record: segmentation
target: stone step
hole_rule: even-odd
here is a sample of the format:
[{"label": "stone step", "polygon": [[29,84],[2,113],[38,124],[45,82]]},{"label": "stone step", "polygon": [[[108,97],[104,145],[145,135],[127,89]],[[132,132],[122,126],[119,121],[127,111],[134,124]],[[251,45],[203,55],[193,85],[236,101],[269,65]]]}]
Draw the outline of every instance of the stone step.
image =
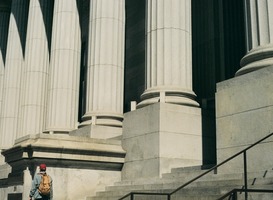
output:
[{"label": "stone step", "polygon": [[[248,200],[272,200],[273,198],[273,194],[271,193],[263,194],[265,193],[260,194],[256,193],[249,193],[248,196]],[[241,198],[237,198],[240,200],[244,200],[245,199],[244,197],[244,193],[243,195],[242,193]]]},{"label": "stone step", "polygon": [[[191,173],[187,171],[183,171],[181,168],[178,170],[172,170],[172,172],[170,173],[163,174],[162,177],[163,179],[167,179],[172,178],[170,179],[177,178],[183,178],[187,177],[187,179],[191,179],[196,177],[200,175],[205,172],[207,171],[203,170],[195,170]],[[211,179],[212,177],[215,178],[215,177],[220,178],[227,179],[237,177],[239,176],[243,178],[244,174],[242,173],[235,173],[229,174],[231,173],[226,174],[222,173],[214,173],[214,171],[210,172],[203,177],[205,179]],[[269,177],[273,177],[273,170],[271,169],[269,170],[268,170],[257,172],[249,172],[247,173],[249,178],[260,177],[264,177],[262,176]]]},{"label": "stone step", "polygon": [[191,173],[195,171],[202,171],[207,170],[213,167],[214,166],[191,166],[187,167],[182,167],[172,168],[170,173],[182,172],[187,173]]},{"label": "stone step", "polygon": [[[174,194],[173,196],[172,194],[172,199],[193,199],[195,198],[201,200],[209,199],[213,196],[214,197],[219,197],[225,194],[234,188],[233,186],[228,186],[230,187],[214,187],[209,189],[209,191],[207,187],[205,187],[182,189]],[[109,199],[113,200],[116,199],[116,200],[132,191],[137,192],[144,192],[157,193],[155,192],[164,193],[168,193],[172,191],[168,190],[142,190],[140,191],[128,190],[127,193],[123,193],[127,191],[124,190],[122,191],[115,191],[101,192],[96,195],[96,197],[89,197],[88,200],[94,200],[99,199],[104,200]],[[157,197],[158,200],[160,196],[156,195],[137,195],[137,199],[152,199],[152,197]],[[162,195],[163,199],[166,199],[166,196]]]},{"label": "stone step", "polygon": [[[167,173],[162,175],[162,178],[143,179],[139,179],[135,181],[130,181],[122,180],[124,181],[114,183],[114,185],[118,186],[127,185],[133,185],[152,184],[158,184],[156,183],[162,184],[175,182],[184,183],[198,176],[203,173],[204,173],[204,170],[200,170],[196,169],[194,170],[193,174],[192,174],[188,172],[189,168],[175,168],[177,169],[173,170],[172,169],[173,173]],[[211,172],[207,174],[199,180],[230,180],[239,179],[244,180],[244,176],[243,173],[223,174],[215,174]],[[254,172],[248,173],[248,177],[249,179],[260,178],[264,176],[267,177],[273,177],[273,169],[265,171],[258,172]],[[181,171],[186,169],[186,175],[185,173]]]},{"label": "stone step", "polygon": [[[181,168],[173,169],[171,173],[164,174],[162,178],[152,179],[141,179],[134,181],[124,181],[118,182],[111,186],[106,187],[106,191],[98,192],[95,197],[88,197],[87,200],[116,200],[127,194],[131,192],[159,192],[168,193],[173,191],[182,185],[187,181],[199,175],[204,172],[204,171],[197,167],[193,168],[192,174],[189,172],[190,168]],[[235,188],[242,188],[244,181],[244,177],[242,173],[226,174],[217,174],[211,173],[206,175],[206,178],[197,180],[179,191],[172,196],[172,200],[175,199],[180,200],[196,199],[201,200],[205,200],[209,199],[211,200],[216,199],[222,196],[230,191]],[[252,173],[248,173],[248,188],[266,189],[267,187],[272,188],[273,182],[273,170],[267,170],[269,171],[264,171]],[[138,194],[137,200],[146,199],[152,200],[154,198],[159,200],[162,199],[158,197],[153,197],[149,195],[149,197],[145,196],[141,197]],[[255,194],[255,196],[263,194]],[[165,200],[166,196],[163,199]]]},{"label": "stone step", "polygon": [[[191,200],[197,199],[199,200],[216,199],[222,196],[230,191],[235,188],[242,188],[242,186],[234,185],[227,186],[223,186],[217,185],[218,186],[210,187],[204,187],[197,186],[197,188],[192,187],[183,189],[172,195],[172,200],[175,199],[184,200],[193,199]],[[128,188],[127,190],[123,189],[124,190],[107,191],[103,192],[99,192],[96,196],[97,197],[91,197],[87,199],[90,200],[98,200],[96,199],[105,200],[116,200],[125,195],[133,191],[138,192],[163,192],[163,193],[167,192],[168,193],[172,191],[170,190],[147,190],[143,189],[139,190],[130,189]],[[268,197],[268,199],[273,199],[271,195],[272,194],[252,194],[250,195],[254,197],[261,196]],[[272,189],[272,184],[270,185],[261,185],[263,190],[264,189]],[[249,188],[256,188],[260,189],[259,185],[255,185],[253,186],[249,186]],[[150,198],[146,197],[142,199],[147,199],[152,200],[151,195]],[[140,200],[140,197],[138,196],[137,200]],[[159,197],[155,199],[159,200]],[[259,198],[257,199],[261,199],[263,198]],[[243,196],[242,193],[241,196]]]},{"label": "stone step", "polygon": [[[129,189],[134,190],[147,190],[164,189],[168,189],[173,190],[179,187],[185,183],[183,182],[176,181],[174,182],[167,182],[152,184],[148,184],[128,185],[120,185],[110,186],[106,187],[106,190],[125,190]],[[204,187],[202,186],[211,187],[219,186],[240,185],[240,187],[243,183],[242,180],[234,179],[230,179],[230,180],[210,181],[200,181],[194,182],[188,186],[187,185],[188,188],[195,187]],[[252,180],[250,180],[249,183],[252,183]]]},{"label": "stone step", "polygon": [[[139,188],[136,189],[143,189],[148,188],[148,189],[152,188],[153,189],[158,188],[163,185],[167,186],[169,188],[175,188],[180,186],[185,183],[186,183],[185,179],[176,178],[170,179],[166,179],[162,179],[155,181],[148,181],[150,180],[144,181],[146,180],[131,182],[131,181],[120,183],[116,183],[114,184],[115,188],[129,187],[134,186]],[[211,185],[215,185],[214,182],[219,182],[216,184],[220,185],[231,184],[238,184],[242,185],[244,180],[244,178],[242,174],[225,174],[215,175],[215,174],[210,176],[205,179],[201,179],[194,182],[189,185],[188,187],[194,186],[201,186],[204,184],[208,185],[207,186]],[[270,182],[271,182],[273,177],[270,177],[266,178],[250,178],[248,182],[248,184],[257,183],[261,182],[259,181],[263,181],[262,183],[264,184],[264,180],[265,181]],[[109,188],[113,187],[114,186],[110,186]]]},{"label": "stone step", "polygon": [[[174,182],[176,183],[160,184],[150,184],[134,185],[110,186],[106,188],[106,191],[96,193],[98,198],[99,197],[102,199],[110,197],[120,197],[133,191],[144,192],[142,191],[149,192],[153,192],[157,191],[166,192],[170,192],[174,190],[184,183],[180,183]],[[203,194],[203,193],[207,194],[212,192],[211,196],[215,194],[215,188],[220,189],[224,188],[226,193],[230,191],[225,188],[232,190],[234,188],[242,188],[243,182],[237,179],[227,180],[210,181],[204,180],[206,181],[199,181],[195,182],[183,189],[184,196],[187,193],[192,195],[193,193],[196,195],[200,193]],[[252,185],[252,180],[248,181],[249,187],[256,188],[260,188],[261,185],[263,189],[268,185],[272,188],[273,178],[259,178],[255,180],[254,185]],[[225,194],[222,191],[221,194]]]}]

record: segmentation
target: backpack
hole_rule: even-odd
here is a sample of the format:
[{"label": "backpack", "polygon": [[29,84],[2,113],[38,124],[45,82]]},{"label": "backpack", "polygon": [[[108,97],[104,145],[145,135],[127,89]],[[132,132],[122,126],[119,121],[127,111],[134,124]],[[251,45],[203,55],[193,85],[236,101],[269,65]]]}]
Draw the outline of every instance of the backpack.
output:
[{"label": "backpack", "polygon": [[42,195],[46,196],[50,194],[51,186],[51,181],[50,176],[45,173],[41,175],[41,180],[40,184],[38,188],[39,193]]}]

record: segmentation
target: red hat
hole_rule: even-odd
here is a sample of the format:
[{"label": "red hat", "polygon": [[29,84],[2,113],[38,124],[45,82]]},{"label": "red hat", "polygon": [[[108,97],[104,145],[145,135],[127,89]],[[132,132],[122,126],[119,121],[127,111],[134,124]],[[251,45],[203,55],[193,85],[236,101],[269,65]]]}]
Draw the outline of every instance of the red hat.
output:
[{"label": "red hat", "polygon": [[41,171],[46,171],[46,164],[40,164],[40,166],[39,166]]}]

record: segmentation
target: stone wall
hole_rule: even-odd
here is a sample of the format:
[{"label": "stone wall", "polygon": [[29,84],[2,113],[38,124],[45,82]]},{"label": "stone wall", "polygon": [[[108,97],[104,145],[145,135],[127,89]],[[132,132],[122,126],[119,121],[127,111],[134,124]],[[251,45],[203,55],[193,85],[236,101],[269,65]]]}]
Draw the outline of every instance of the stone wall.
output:
[{"label": "stone wall", "polygon": [[[219,163],[224,160],[273,132],[273,125],[272,121],[273,117],[273,97],[272,95],[273,87],[272,83],[273,67],[269,67],[222,82],[217,85],[216,101],[217,117],[217,162]],[[247,155],[248,169],[252,171],[261,170],[265,170],[270,167],[272,168],[271,157],[273,149],[272,144],[273,138],[271,137],[261,144],[249,151]],[[225,167],[223,171],[238,171],[243,169],[242,161],[244,157],[240,156],[234,161]]]}]

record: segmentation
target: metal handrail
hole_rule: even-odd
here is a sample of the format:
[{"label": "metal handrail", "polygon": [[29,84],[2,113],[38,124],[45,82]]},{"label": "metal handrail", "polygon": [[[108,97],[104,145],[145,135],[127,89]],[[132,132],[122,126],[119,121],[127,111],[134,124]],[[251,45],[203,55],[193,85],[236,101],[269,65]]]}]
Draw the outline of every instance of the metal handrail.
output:
[{"label": "metal handrail", "polygon": [[244,153],[248,150],[260,143],[266,139],[272,136],[273,134],[273,133],[272,133],[267,136],[261,139],[255,143],[251,145],[243,150],[239,152],[225,160],[208,170],[195,178],[194,178],[191,180],[187,182],[172,192],[170,193],[172,194],[183,188],[188,185],[200,178],[212,171],[216,169],[229,161],[240,155]]},{"label": "metal handrail", "polygon": [[[225,198],[230,196],[238,192],[245,192],[245,189],[235,189],[231,190],[231,191],[227,193],[223,196],[217,199],[217,200],[221,200],[225,199]],[[273,190],[261,189],[247,189],[247,192],[252,193],[250,192],[255,193],[273,193]]]},{"label": "metal handrail", "polygon": [[134,198],[134,195],[155,195],[159,196],[159,195],[163,196],[167,196],[167,200],[170,200],[170,193],[160,193],[146,192],[131,192],[121,198],[119,199],[122,200],[120,199],[125,199],[127,197],[131,196],[131,200],[135,199]]},{"label": "metal handrail", "polygon": [[[187,182],[176,189],[170,193],[168,194],[171,195],[175,193],[183,188],[197,180],[214,170],[215,170],[224,164],[228,162],[238,156],[242,154],[244,154],[244,189],[242,189],[245,193],[245,199],[247,199],[247,190],[248,192],[247,183],[247,170],[246,155],[246,151],[247,151],[255,146],[273,135],[273,132],[271,133],[265,137],[256,142],[248,147],[235,154],[227,159],[216,165],[205,172]],[[128,194],[123,197],[118,200],[120,200],[125,199],[123,198],[128,197]],[[156,194],[161,194],[159,193],[153,193]]]}]

